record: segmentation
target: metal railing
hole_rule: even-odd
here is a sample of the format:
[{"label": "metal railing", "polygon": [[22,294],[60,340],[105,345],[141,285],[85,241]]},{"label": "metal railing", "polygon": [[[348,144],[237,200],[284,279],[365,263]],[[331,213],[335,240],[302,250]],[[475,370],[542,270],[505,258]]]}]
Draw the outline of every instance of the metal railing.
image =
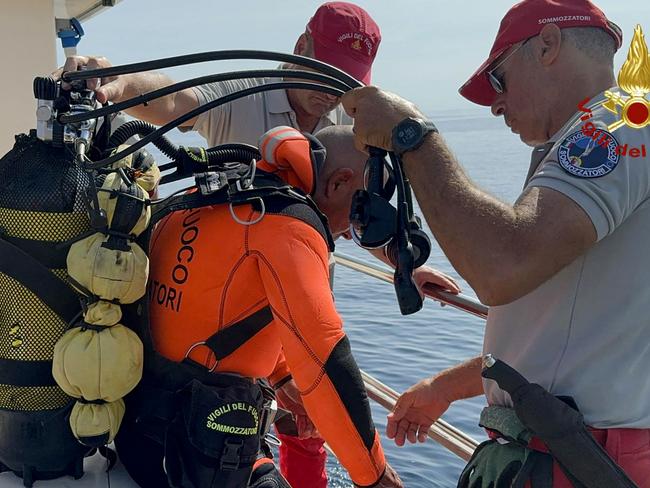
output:
[{"label": "metal railing", "polygon": [[[429,437],[463,459],[467,462],[478,445],[476,440],[444,421],[439,419],[432,426],[427,433]],[[486,319],[488,308],[473,298],[462,294],[457,295],[444,291],[440,287],[430,284],[423,286],[423,294],[429,298],[471,314]],[[393,283],[393,272],[387,268],[367,263],[363,261],[341,253],[334,253],[336,263],[348,268],[368,275],[389,283]],[[399,396],[398,393],[366,373],[361,371],[363,379],[369,397],[388,410],[392,410]]]}]

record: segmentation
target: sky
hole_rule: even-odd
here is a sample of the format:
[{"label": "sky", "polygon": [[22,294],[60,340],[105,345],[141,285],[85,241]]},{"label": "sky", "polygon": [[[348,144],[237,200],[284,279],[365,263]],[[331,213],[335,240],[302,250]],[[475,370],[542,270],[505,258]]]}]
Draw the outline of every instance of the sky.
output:
[{"label": "sky", "polygon": [[[295,42],[313,13],[322,2],[313,0],[243,0],[227,2],[220,0],[123,0],[118,5],[84,23],[85,35],[78,47],[79,54],[105,55],[114,65],[197,52],[230,49],[253,49],[292,52]],[[514,2],[510,0],[357,0],[357,4],[366,9],[381,27],[382,40],[373,71],[373,83],[411,100],[427,113],[454,111],[486,110],[475,106],[458,95],[457,90],[487,57],[501,19]],[[617,71],[625,60],[634,25],[641,24],[650,40],[650,2],[646,0],[595,0],[608,16],[624,30],[624,46],[617,54],[614,65]],[[234,69],[271,67],[275,64],[261,61],[222,62],[195,65],[166,71],[173,79],[180,80]],[[59,46],[59,62],[63,62],[63,53]]]}]

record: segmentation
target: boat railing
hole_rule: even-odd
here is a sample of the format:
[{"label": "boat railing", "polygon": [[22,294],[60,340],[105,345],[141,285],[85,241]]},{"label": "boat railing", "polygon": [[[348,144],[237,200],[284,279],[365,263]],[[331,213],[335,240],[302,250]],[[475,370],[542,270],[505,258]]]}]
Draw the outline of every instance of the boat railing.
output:
[{"label": "boat railing", "polygon": [[[431,427],[427,433],[430,438],[461,458],[468,461],[478,445],[477,441],[448,423],[439,419]],[[487,319],[488,306],[487,307],[471,297],[460,294],[454,294],[444,291],[435,285],[428,284],[423,287],[423,293],[426,297],[482,318]],[[350,269],[389,283],[393,283],[393,272],[387,268],[368,263],[350,256],[338,252],[334,254],[336,263]],[[369,398],[388,410],[392,410],[400,394],[363,371],[362,375]]]}]

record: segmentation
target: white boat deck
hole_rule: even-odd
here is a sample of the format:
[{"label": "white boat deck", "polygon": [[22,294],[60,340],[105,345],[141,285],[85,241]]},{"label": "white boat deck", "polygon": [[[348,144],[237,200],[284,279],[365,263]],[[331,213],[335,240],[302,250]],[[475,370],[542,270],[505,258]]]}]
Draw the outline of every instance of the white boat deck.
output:
[{"label": "white boat deck", "polygon": [[[81,479],[75,480],[71,477],[64,477],[52,480],[44,481],[36,481],[33,488],[138,488],[138,486],[128,475],[122,464],[118,461],[112,470],[107,475],[106,471],[107,463],[106,459],[98,454],[84,460],[84,466],[85,474]],[[23,480],[10,472],[0,474],[0,488],[23,488]]]}]

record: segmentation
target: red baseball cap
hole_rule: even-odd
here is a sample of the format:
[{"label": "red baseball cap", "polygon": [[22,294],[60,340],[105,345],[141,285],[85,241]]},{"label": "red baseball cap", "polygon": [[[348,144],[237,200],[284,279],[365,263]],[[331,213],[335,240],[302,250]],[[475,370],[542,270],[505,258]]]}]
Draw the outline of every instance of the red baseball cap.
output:
[{"label": "red baseball cap", "polygon": [[307,25],[306,29],[313,39],[314,55],[316,59],[337,67],[365,84],[369,84],[371,77],[371,67],[377,52],[381,39],[381,35],[379,27],[365,10],[353,4],[345,2],[329,2],[320,6]]},{"label": "red baseball cap", "polygon": [[596,6],[588,0],[524,0],[511,8],[506,14],[501,22],[497,35],[488,58],[459,90],[461,95],[471,101],[480,105],[490,106],[494,101],[497,95],[490,83],[486,72],[498,57],[514,45],[539,34],[545,24],[554,23],[560,28],[579,27],[600,27],[613,37],[618,49],[622,43],[622,31],[617,25],[607,19],[604,13]]}]

